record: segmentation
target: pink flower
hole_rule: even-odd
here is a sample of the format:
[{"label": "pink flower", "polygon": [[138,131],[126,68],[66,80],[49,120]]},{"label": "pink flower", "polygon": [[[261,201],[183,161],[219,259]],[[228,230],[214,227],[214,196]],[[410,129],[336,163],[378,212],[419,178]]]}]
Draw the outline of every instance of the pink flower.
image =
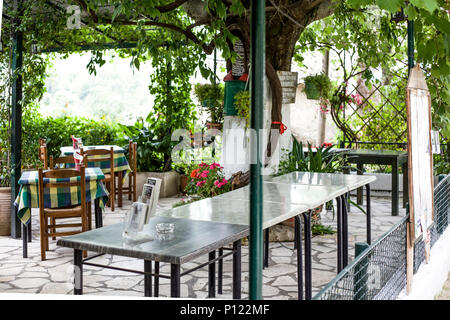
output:
[{"label": "pink flower", "polygon": [[196,183],[196,185],[197,187],[201,187],[202,185],[206,183],[206,182],[207,181],[203,180]]},{"label": "pink flower", "polygon": [[207,177],[209,173],[209,171],[208,170],[204,170],[200,175],[201,178],[207,178]]},{"label": "pink flower", "polygon": [[363,97],[361,95],[357,94],[356,94],[354,98],[356,102],[358,105],[362,104],[363,100]]},{"label": "pink flower", "polygon": [[201,167],[206,167],[209,165],[203,162],[198,165]]},{"label": "pink flower", "polygon": [[221,167],[219,163],[214,163],[216,162],[212,163],[210,166],[210,169],[213,170],[217,168],[224,168],[222,167]]}]

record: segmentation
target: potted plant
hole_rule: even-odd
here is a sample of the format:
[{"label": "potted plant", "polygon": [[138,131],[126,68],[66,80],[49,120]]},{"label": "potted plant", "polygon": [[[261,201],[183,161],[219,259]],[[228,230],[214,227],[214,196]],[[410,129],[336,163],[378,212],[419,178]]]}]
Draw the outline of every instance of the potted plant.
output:
[{"label": "potted plant", "polygon": [[[125,141],[132,140],[137,143],[137,171],[136,178],[137,194],[141,192],[144,183],[146,183],[148,177],[154,177],[162,179],[160,193],[160,197],[166,197],[175,195],[179,193],[180,185],[180,174],[172,169],[172,165],[171,152],[173,148],[178,142],[176,141],[171,141],[171,134],[165,134],[156,127],[152,127],[151,125],[145,126],[143,121],[137,121],[135,124],[130,126],[120,125],[124,132],[125,137]],[[128,152],[128,144],[124,145],[124,149]]]},{"label": "potted plant", "polygon": [[186,188],[187,194],[195,198],[206,198],[218,195],[227,192],[231,190],[231,183],[225,178],[222,169],[224,168],[217,163],[208,164],[203,162],[193,167],[188,178],[188,184]]},{"label": "potted plant", "polygon": [[221,129],[223,120],[223,110],[224,90],[224,86],[219,84],[196,84],[194,88],[194,92],[198,100],[201,104],[203,110],[209,113],[210,121],[206,125],[208,129],[216,128],[217,129]]},{"label": "potted plant", "polygon": [[11,174],[10,169],[8,165],[4,165],[0,160],[1,167],[0,168],[0,236],[9,236],[11,232],[10,220],[11,214],[10,207],[11,209],[11,191],[10,182]]},{"label": "potted plant", "polygon": [[[277,175],[281,175],[295,171],[313,172],[328,173],[341,172],[343,167],[343,158],[336,153],[330,152],[334,145],[330,143],[325,143],[320,146],[316,147],[316,149],[313,153],[311,144],[308,143],[307,151],[303,149],[303,144],[299,142],[293,136],[293,146],[292,151],[288,153],[280,163]],[[312,225],[321,225],[321,221],[320,214],[323,208],[323,204],[313,210],[311,217]],[[291,219],[285,222],[285,224],[293,226],[294,221]]]},{"label": "potted plant", "polygon": [[245,119],[246,119],[246,128],[248,128],[250,124],[250,92],[248,91],[240,91],[234,96],[235,100],[234,105],[237,111],[237,115]]},{"label": "potted plant", "polygon": [[314,75],[310,75],[304,78],[305,87],[304,90],[308,99],[313,99],[317,100],[321,98],[325,99],[329,97],[332,86],[331,82],[328,76],[324,74],[316,74]]}]

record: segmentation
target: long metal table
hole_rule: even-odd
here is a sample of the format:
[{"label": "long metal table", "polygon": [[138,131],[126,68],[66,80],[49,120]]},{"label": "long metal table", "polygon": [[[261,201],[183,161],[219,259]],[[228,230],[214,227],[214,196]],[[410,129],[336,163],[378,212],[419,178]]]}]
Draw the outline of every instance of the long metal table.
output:
[{"label": "long metal table", "polygon": [[[291,173],[276,177],[265,177],[265,181],[270,181],[280,183],[294,184],[311,185],[325,185],[345,186],[348,190],[348,192],[364,187],[366,188],[366,242],[371,245],[371,208],[370,187],[370,183],[376,180],[376,176],[364,175],[365,176],[359,175],[327,173],[303,172],[291,172]],[[338,273],[348,264],[348,234],[347,211],[347,206],[341,208],[340,202],[344,202],[347,200],[342,197],[336,199],[338,203],[337,217],[338,235]]]},{"label": "long metal table", "polygon": [[[333,199],[337,199],[338,223],[338,273],[348,263],[348,242],[347,213],[345,203],[345,195],[350,191],[364,185],[368,188],[367,207],[367,227],[368,241],[370,244],[370,183],[376,179],[372,176],[354,176],[339,174],[331,174],[294,172],[289,174],[277,177],[266,177],[264,184],[263,227],[266,231],[272,226],[290,218],[295,218],[295,227],[298,268],[298,293],[299,299],[303,298],[301,231],[300,215],[303,216],[305,231],[305,298],[310,299],[312,294],[311,237],[311,210]],[[249,188],[248,186],[211,198],[205,199],[180,207],[164,211],[158,214],[179,218],[249,225]],[[264,260],[268,262],[268,237],[266,237],[265,255]]]},{"label": "long metal table", "polygon": [[[180,297],[180,277],[208,264],[210,280],[215,276],[215,262],[220,260],[229,255],[233,254],[233,299],[241,299],[241,239],[249,234],[249,226],[208,221],[201,221],[189,219],[176,219],[168,217],[151,217],[149,224],[145,225],[141,235],[141,240],[133,241],[122,238],[123,222],[67,237],[58,240],[57,245],[74,249],[75,281],[74,294],[79,295],[83,294],[83,265],[87,265],[135,273],[144,275],[144,290],[145,296],[152,296],[152,278],[158,279],[161,277],[171,279],[171,297]],[[120,268],[88,262],[102,254],[109,254],[144,259],[144,271]],[[156,236],[155,224],[172,222],[175,225],[173,239],[159,240]],[[209,254],[209,259],[207,263],[181,273],[181,265],[205,254]],[[152,271],[152,261],[156,263],[163,262],[171,263],[171,272],[170,276],[160,274],[159,270]],[[229,254],[215,258],[216,250],[233,242],[233,248]],[[94,251],[100,254],[83,259],[82,250]],[[215,288],[210,283],[210,293]]]}]

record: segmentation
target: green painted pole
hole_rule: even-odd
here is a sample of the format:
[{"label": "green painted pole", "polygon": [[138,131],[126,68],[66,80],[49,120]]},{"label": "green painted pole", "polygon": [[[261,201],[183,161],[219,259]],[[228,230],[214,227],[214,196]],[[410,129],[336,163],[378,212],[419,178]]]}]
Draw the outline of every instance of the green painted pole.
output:
[{"label": "green painted pole", "polygon": [[[22,108],[21,104],[22,98],[22,76],[20,70],[22,68],[23,60],[23,33],[16,28],[20,23],[19,18],[14,18],[14,30],[12,34],[12,59],[11,64],[12,72],[11,105],[12,109],[11,114],[11,196],[11,237],[16,238],[21,238],[21,223],[17,216],[14,201],[19,191],[18,181],[21,174],[21,159],[22,139],[21,135],[22,123]],[[14,3],[15,15],[18,16],[19,6],[19,2],[16,0]]]},{"label": "green painted pole", "polygon": [[250,166],[250,217],[249,262],[249,296],[250,300],[262,300],[262,274],[263,252],[263,196],[262,163],[262,142],[259,133],[263,126],[264,96],[265,60],[265,1],[261,0],[253,0],[251,3],[251,67],[251,128],[255,133],[252,137],[251,145],[252,159]]},{"label": "green painted pole", "polygon": [[[368,295],[368,271],[369,257],[363,259],[355,266],[354,279],[354,300],[366,300]],[[369,246],[369,244],[362,242],[356,242],[355,245],[355,258],[364,252]]]},{"label": "green painted pole", "polygon": [[408,53],[408,74],[409,76],[409,72],[414,66],[414,21],[410,20],[407,20],[407,39],[408,49],[407,47]]}]

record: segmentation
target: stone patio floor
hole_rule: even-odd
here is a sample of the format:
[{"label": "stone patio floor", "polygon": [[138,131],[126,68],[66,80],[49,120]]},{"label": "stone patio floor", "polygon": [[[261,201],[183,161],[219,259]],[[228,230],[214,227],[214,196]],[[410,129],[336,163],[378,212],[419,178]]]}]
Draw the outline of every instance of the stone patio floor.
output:
[{"label": "stone patio floor", "polygon": [[[40,261],[39,224],[39,209],[32,209],[33,240],[28,247],[28,258],[22,258],[22,240],[8,237],[0,237],[0,293],[61,294],[73,294],[73,249],[56,247],[56,240],[50,240],[50,250],[45,261]],[[263,299],[297,299],[296,255],[293,242],[270,242],[270,267],[263,269]],[[114,270],[89,266],[84,266],[84,294],[103,296],[143,296],[144,288],[143,276]],[[313,269],[312,273],[313,296],[319,292],[326,284],[336,276],[336,235],[314,236],[312,242]],[[390,197],[377,195],[372,193],[372,241],[374,241],[393,226],[405,215],[405,209],[401,209],[399,216],[390,216],[391,202]],[[208,295],[208,272],[206,266],[181,278],[181,297],[203,299]],[[354,242],[364,242],[366,238],[365,223],[365,215],[353,205],[349,217],[349,261],[353,260]],[[143,270],[143,261],[119,256],[105,255],[92,260],[101,264],[139,270]],[[224,263],[223,294],[215,296],[220,299],[231,299],[231,283],[232,257],[226,257]],[[131,202],[124,200],[124,207],[111,212],[108,207],[103,214],[104,225],[110,225],[122,221]],[[248,298],[248,246],[242,246],[242,299]],[[158,210],[169,208],[176,202],[180,201],[181,197],[159,199]],[[160,278],[160,298],[169,297],[170,284],[168,279]],[[324,210],[321,215],[323,224],[332,226],[336,230],[336,222],[333,218],[333,213]],[[182,266],[182,270],[193,267],[207,261],[207,255]],[[170,265],[161,263],[161,273],[170,274]]]}]

